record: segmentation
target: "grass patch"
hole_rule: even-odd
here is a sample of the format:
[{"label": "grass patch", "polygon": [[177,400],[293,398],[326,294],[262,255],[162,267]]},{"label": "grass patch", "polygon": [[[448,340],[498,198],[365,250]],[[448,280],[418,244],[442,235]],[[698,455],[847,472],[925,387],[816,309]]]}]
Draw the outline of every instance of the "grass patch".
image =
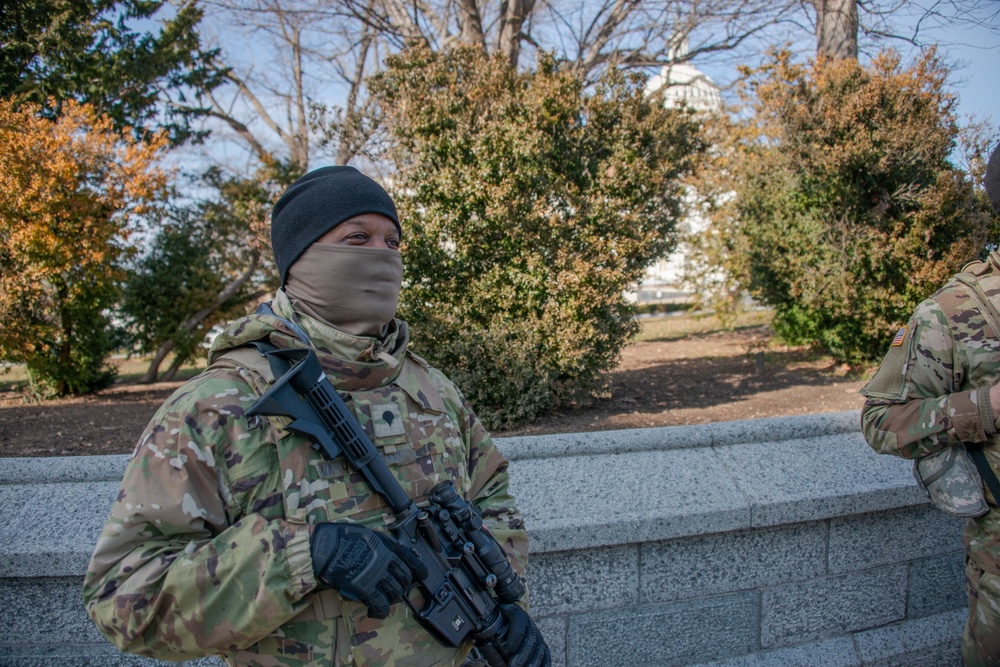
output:
[{"label": "grass patch", "polygon": [[[114,357],[109,360],[110,365],[117,370],[116,384],[135,384],[145,373],[153,355],[143,355],[128,357]],[[28,378],[26,370],[23,364],[13,364],[0,371],[0,391],[20,391],[28,386]],[[204,369],[206,365],[206,358],[202,358],[187,362],[181,366],[174,378],[175,381],[189,379]],[[169,355],[160,366],[161,373],[169,367],[173,357]]]},{"label": "grass patch", "polygon": [[[145,374],[152,355],[144,355],[123,359],[112,359],[112,365],[118,369],[117,382],[127,384],[136,382]],[[182,365],[173,379],[178,380],[186,380],[200,372],[206,367],[207,360],[202,358],[187,361]],[[161,375],[172,363],[173,356],[168,356],[160,366]]]},{"label": "grass patch", "polygon": [[721,319],[712,314],[686,313],[679,315],[646,318],[641,321],[641,329],[635,341],[665,341],[681,339],[694,335],[754,327],[770,324],[773,313],[769,310],[757,310],[740,313],[735,322],[728,327]]},{"label": "grass patch", "polygon": [[643,303],[635,305],[635,314],[645,316],[668,315],[676,315],[685,314],[691,311],[692,304],[688,303]]},{"label": "grass patch", "polygon": [[[665,341],[681,339],[689,336],[769,324],[772,318],[772,311],[760,310],[741,313],[732,327],[728,327],[715,315],[691,312],[675,304],[659,304],[663,313],[642,318],[640,331],[636,337],[636,341]],[[116,384],[135,384],[145,373],[152,355],[142,355],[129,357],[115,357],[109,361],[117,370]],[[24,364],[14,364],[0,369],[0,391],[19,391],[26,387],[28,380]],[[199,358],[184,364],[173,380],[186,380],[205,369],[207,359]],[[168,368],[173,359],[171,355],[160,365],[161,373]]]}]

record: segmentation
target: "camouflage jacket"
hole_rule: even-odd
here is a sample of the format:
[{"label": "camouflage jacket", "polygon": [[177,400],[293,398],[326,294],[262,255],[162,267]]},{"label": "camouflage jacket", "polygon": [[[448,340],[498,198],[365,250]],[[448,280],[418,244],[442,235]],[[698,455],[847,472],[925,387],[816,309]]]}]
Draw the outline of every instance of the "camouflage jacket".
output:
[{"label": "camouflage jacket", "polygon": [[[264,338],[280,348],[304,345],[280,317],[253,315],[233,322],[212,346],[210,368],[183,385],[161,407],[138,442],[85,576],[84,597],[87,610],[101,632],[122,650],[171,661],[218,654],[230,665],[296,666],[305,665],[459,665],[470,647],[455,650],[440,645],[418,624],[405,604],[394,605],[387,620],[368,619],[363,604],[343,599],[334,591],[317,592],[309,551],[309,525],[325,521],[352,521],[380,530],[391,517],[383,500],[372,492],[361,476],[337,460],[325,460],[304,438],[284,430],[282,419],[246,419],[244,412],[268,386],[267,374],[234,360],[241,353],[258,354],[242,345]],[[280,290],[272,305],[281,317],[295,317],[308,334],[331,383],[341,392],[411,498],[420,505],[435,484],[446,479],[479,507],[489,528],[510,553],[515,570],[524,576],[528,542],[520,515],[508,490],[507,464],[457,388],[444,375],[407,351],[407,325],[396,320],[384,342],[350,336],[293,312]]]},{"label": "camouflage jacket", "polygon": [[[862,412],[862,428],[868,443],[877,452],[914,459],[926,456],[958,443],[984,443],[986,456],[994,471],[1000,471],[1000,433],[992,417],[988,387],[1000,380],[1000,341],[980,309],[970,287],[958,277],[978,283],[994,307],[1000,307],[1000,254],[993,252],[987,261],[972,263],[917,308],[908,324],[897,333],[877,372],[861,392],[867,399]],[[968,520],[965,531],[965,543],[970,556],[982,569],[1000,574],[1000,512],[992,495],[985,489],[991,511],[982,517]]]}]

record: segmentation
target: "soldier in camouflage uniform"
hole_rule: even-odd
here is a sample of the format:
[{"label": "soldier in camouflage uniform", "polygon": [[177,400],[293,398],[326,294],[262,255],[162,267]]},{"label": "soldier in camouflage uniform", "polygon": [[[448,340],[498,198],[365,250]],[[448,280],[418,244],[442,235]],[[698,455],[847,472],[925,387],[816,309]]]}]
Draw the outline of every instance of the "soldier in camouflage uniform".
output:
[{"label": "soldier in camouflage uniform", "polygon": [[[435,641],[400,600],[419,565],[383,530],[392,513],[361,477],[340,460],[328,461],[280,418],[250,419],[243,415],[274,380],[266,363],[247,343],[262,339],[279,348],[312,346],[332,384],[340,391],[412,500],[421,504],[439,481],[452,480],[458,493],[478,506],[489,529],[508,552],[516,572],[524,577],[528,544],[522,520],[508,489],[507,463],[455,385],[408,349],[408,325],[394,317],[402,275],[395,205],[380,186],[350,167],[329,167],[309,173],[290,187],[272,212],[272,241],[282,283],[269,307],[231,323],[212,345],[209,368],[176,391],[161,407],[138,442],[85,578],[85,608],[102,633],[122,650],[171,661],[219,654],[229,666],[432,666],[461,664],[472,647],[449,648]],[[548,665],[548,650],[524,609],[503,607],[513,629],[506,648],[527,666]]]},{"label": "soldier in camouflage uniform", "polygon": [[[897,333],[877,373],[861,392],[867,398],[862,414],[862,427],[869,445],[878,452],[916,460],[960,443],[985,443],[984,454],[994,472],[1000,473],[1000,332],[990,320],[998,318],[988,310],[1000,309],[1000,254],[993,251],[985,262],[972,263],[917,308],[908,324]],[[1000,666],[1000,508],[987,487],[985,491],[989,510],[985,515],[967,521],[964,532],[969,613],[963,639],[962,653],[965,667]],[[1000,213],[1000,146],[991,155],[986,177],[987,191],[994,206]],[[972,291],[978,283],[987,301],[981,309]]]}]

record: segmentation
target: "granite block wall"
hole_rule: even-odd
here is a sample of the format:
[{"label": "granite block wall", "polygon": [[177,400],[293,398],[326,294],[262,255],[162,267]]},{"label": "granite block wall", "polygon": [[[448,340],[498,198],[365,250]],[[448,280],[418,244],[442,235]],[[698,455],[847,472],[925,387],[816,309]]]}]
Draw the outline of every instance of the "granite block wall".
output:
[{"label": "granite block wall", "polygon": [[[621,666],[666,667],[822,667],[893,665],[938,667],[958,664],[965,609],[961,523],[932,509],[913,482],[907,462],[873,454],[859,434],[857,412],[707,425],[499,440],[510,460],[513,486],[531,535],[530,587],[532,611],[548,641],[557,667]],[[0,459],[0,647],[0,665],[171,665],[120,654],[102,639],[84,613],[80,596],[83,571],[113,498],[125,461],[123,457],[89,457],[70,459]],[[183,664],[205,667],[221,663],[210,658]]]}]

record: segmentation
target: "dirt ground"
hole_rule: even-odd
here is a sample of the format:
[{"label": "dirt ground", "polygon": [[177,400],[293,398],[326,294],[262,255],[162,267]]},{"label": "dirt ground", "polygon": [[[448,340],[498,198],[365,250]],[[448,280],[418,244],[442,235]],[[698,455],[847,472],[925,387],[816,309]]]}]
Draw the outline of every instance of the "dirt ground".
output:
[{"label": "dirt ground", "polygon": [[[496,437],[691,424],[859,409],[863,401],[858,393],[865,380],[849,376],[844,369],[832,365],[830,359],[801,350],[773,346],[766,325],[734,331],[692,335],[674,340],[635,343],[624,350],[622,362],[612,377],[610,395],[591,406],[546,417],[514,431],[496,432]],[[177,382],[148,385],[119,384],[94,396],[28,404],[20,394],[0,391],[0,456],[54,456],[128,453],[161,402],[182,383]]]}]

